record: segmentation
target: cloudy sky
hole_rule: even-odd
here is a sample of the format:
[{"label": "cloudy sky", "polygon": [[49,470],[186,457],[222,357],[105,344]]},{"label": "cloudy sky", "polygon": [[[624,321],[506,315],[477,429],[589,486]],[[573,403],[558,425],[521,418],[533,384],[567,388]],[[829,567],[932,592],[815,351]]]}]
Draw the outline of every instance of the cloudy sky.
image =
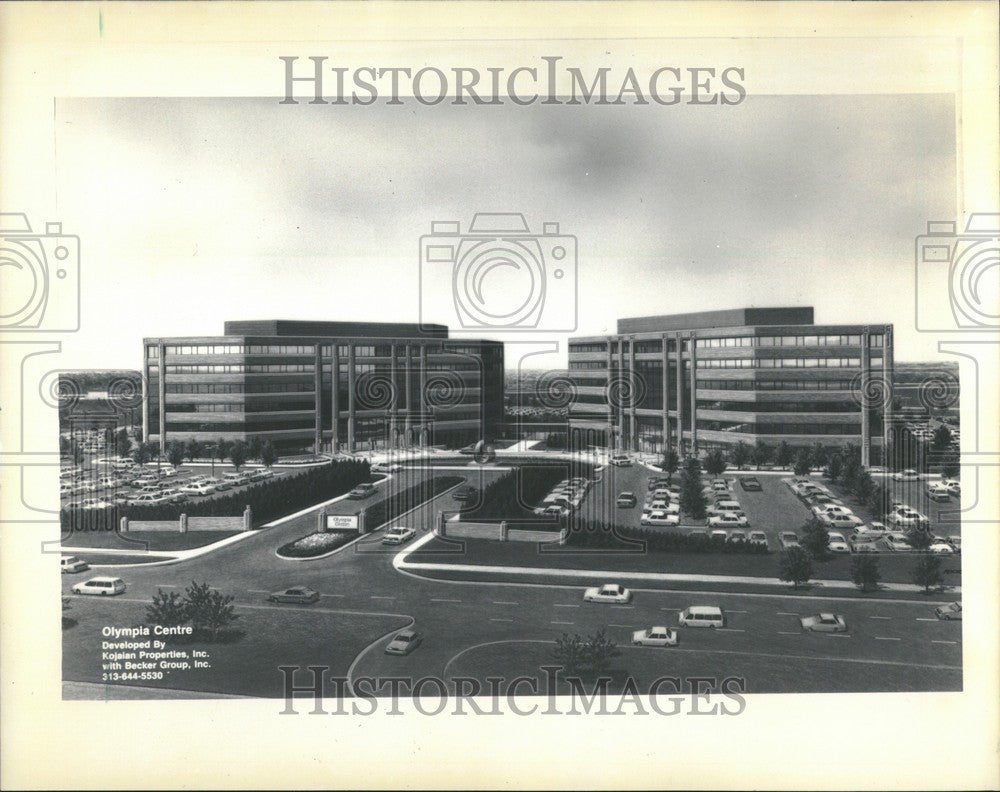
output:
[{"label": "cloudy sky", "polygon": [[225,319],[268,318],[454,322],[447,290],[433,290],[421,309],[419,241],[434,220],[459,220],[464,230],[475,212],[522,212],[533,231],[550,221],[578,239],[578,334],[613,333],[617,317],[749,306],[814,305],[817,322],[894,322],[900,359],[935,359],[934,346],[913,328],[913,239],[929,220],[955,217],[954,107],[951,97],[928,95],[796,97],[751,96],[738,106],[471,107],[279,105],[275,99],[100,99],[59,101],[56,111],[57,207],[65,229],[82,237],[83,330],[64,344],[67,364],[92,367],[139,367],[143,336],[218,334]]}]

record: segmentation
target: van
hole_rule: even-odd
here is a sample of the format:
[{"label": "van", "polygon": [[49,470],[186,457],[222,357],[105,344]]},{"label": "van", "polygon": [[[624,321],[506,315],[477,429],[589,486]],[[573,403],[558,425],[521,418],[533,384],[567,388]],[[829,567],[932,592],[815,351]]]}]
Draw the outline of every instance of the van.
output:
[{"label": "van", "polygon": [[709,510],[718,513],[742,513],[742,508],[738,502],[730,500],[720,500]]},{"label": "van", "polygon": [[723,612],[719,607],[713,606],[691,606],[680,612],[679,617],[679,624],[682,626],[715,628],[724,627],[725,622]]}]

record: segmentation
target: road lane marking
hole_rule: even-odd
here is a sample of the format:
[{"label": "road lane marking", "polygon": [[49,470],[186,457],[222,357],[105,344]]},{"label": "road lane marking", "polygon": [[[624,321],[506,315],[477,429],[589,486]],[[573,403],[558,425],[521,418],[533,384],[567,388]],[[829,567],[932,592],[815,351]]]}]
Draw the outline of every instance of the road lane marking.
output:
[{"label": "road lane marking", "polygon": [[798,635],[802,634],[801,631],[779,631],[778,634],[783,635]]},{"label": "road lane marking", "polygon": [[826,633],[827,637],[842,638],[851,638],[852,636],[848,634],[836,633]]},{"label": "road lane marking", "polygon": [[721,628],[716,628],[717,631],[738,632],[742,633],[746,631],[744,629],[728,628],[723,627]]},{"label": "road lane marking", "polygon": [[876,616],[872,615],[874,616],[869,616],[870,619],[883,620],[891,620],[892,617],[884,616]]},{"label": "road lane marking", "polygon": [[958,642],[954,641],[942,640],[932,640],[931,642],[933,643],[950,645],[954,645]]},{"label": "road lane marking", "polygon": [[512,622],[515,621],[511,618],[490,618],[490,621],[499,622]]},{"label": "road lane marking", "polygon": [[461,603],[463,601],[459,599],[437,598],[431,598],[430,601],[433,602]]},{"label": "road lane marking", "polygon": [[574,624],[574,622],[562,621],[550,621],[551,624],[572,625]]},{"label": "road lane marking", "polygon": [[797,613],[781,612],[777,612],[776,615],[783,616],[790,616],[797,617],[798,615]]},{"label": "road lane marking", "polygon": [[875,636],[875,640],[898,641],[902,640],[901,639],[897,637],[891,637]]},{"label": "road lane marking", "polygon": [[919,621],[935,622],[940,621],[936,618],[919,617],[914,620]]},{"label": "road lane marking", "polygon": [[727,609],[726,613],[743,614],[747,614],[748,612],[749,611],[741,610],[733,610]]},{"label": "road lane marking", "polygon": [[499,605],[503,605],[516,606],[520,604],[516,602],[506,601],[492,601],[492,604]]},{"label": "road lane marking", "polygon": [[635,606],[631,605],[613,605],[610,607],[614,608],[619,609],[634,609]]},{"label": "road lane marking", "polygon": [[370,599],[393,600],[396,598],[394,596],[376,595],[370,595]]},{"label": "road lane marking", "polygon": [[557,603],[553,605],[558,608],[560,607],[565,608],[577,608],[580,606],[576,604],[561,604]]},{"label": "road lane marking", "polygon": [[606,626],[611,627],[618,628],[631,629],[632,625],[613,624],[609,624]]}]

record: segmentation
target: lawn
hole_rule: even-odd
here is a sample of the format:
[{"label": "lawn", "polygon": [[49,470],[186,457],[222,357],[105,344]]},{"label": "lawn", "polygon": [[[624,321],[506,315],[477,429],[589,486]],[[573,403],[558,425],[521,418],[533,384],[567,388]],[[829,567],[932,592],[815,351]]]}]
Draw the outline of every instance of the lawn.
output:
[{"label": "lawn", "polygon": [[65,547],[105,549],[164,551],[181,550],[203,547],[231,536],[240,532],[236,531],[191,531],[184,533],[177,531],[131,531],[123,533],[116,531],[74,531],[63,536],[61,542]]},{"label": "lawn", "polygon": [[[165,556],[88,553],[76,553],[75,556],[90,565],[108,565],[143,564],[173,560],[173,557]],[[89,579],[85,571],[80,577],[82,580]]]}]

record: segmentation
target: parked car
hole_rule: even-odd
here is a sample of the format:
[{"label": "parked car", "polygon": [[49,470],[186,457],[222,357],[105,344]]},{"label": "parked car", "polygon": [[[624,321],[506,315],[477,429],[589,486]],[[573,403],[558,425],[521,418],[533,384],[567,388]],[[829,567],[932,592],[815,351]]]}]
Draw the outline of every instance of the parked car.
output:
[{"label": "parked car", "polygon": [[303,586],[295,586],[271,593],[267,595],[267,600],[272,602],[306,604],[310,604],[319,601],[320,597],[318,592],[310,588]]},{"label": "parked car", "polygon": [[888,520],[889,523],[897,526],[908,527],[915,527],[927,523],[928,521],[927,517],[913,509],[906,506],[899,506],[889,513]]},{"label": "parked car", "polygon": [[642,646],[652,646],[657,647],[676,646],[678,643],[678,635],[676,630],[661,626],[655,626],[642,630],[634,631],[632,635],[632,641],[633,645]]},{"label": "parked car", "polygon": [[259,481],[266,480],[273,477],[275,474],[270,468],[259,468],[250,472],[249,474],[252,481]]},{"label": "parked car", "polygon": [[374,472],[383,473],[392,473],[400,471],[404,468],[401,464],[392,462],[385,461],[376,463],[371,466],[371,470]]},{"label": "parked car", "polygon": [[111,596],[124,593],[126,589],[125,583],[119,578],[103,576],[98,576],[86,581],[79,583],[73,585],[71,589],[74,594],[82,595]]},{"label": "parked car", "polygon": [[768,547],[768,542],[766,534],[762,531],[750,531],[748,541],[753,544],[758,544]]},{"label": "parked car", "polygon": [[206,482],[203,481],[199,482],[193,482],[186,484],[180,488],[180,492],[186,495],[195,496],[203,496],[213,494],[216,490],[215,486]]},{"label": "parked car", "polygon": [[851,553],[850,546],[849,546],[841,533],[834,531],[828,531],[829,543],[828,548],[830,552],[837,553]]},{"label": "parked car", "polygon": [[422,635],[418,632],[412,629],[405,629],[396,634],[386,647],[385,653],[392,655],[406,655],[415,650],[422,642]]},{"label": "parked car", "polygon": [[957,554],[961,552],[961,535],[951,535],[947,537],[947,541],[951,544]]},{"label": "parked car", "polygon": [[947,487],[939,483],[932,483],[927,486],[926,491],[927,496],[932,500],[936,502],[946,502],[950,500],[952,493]]},{"label": "parked car", "polygon": [[131,498],[127,501],[129,505],[139,506],[150,505],[156,505],[169,502],[170,499],[158,493],[147,493],[140,494],[135,497]]},{"label": "parked car", "polygon": [[383,545],[399,545],[413,538],[416,534],[416,530],[412,528],[403,526],[394,526],[386,531],[381,541]]},{"label": "parked car", "polygon": [[853,511],[845,506],[829,503],[814,505],[811,510],[813,514],[819,517],[826,515],[842,515],[844,516],[853,515]]},{"label": "parked car", "polygon": [[224,474],[222,478],[224,482],[229,484],[234,487],[241,486],[250,482],[250,475],[244,472],[230,472]]},{"label": "parked car", "polygon": [[680,519],[679,515],[674,513],[669,513],[663,510],[652,510],[654,511],[644,512],[640,520],[640,525],[657,526],[675,526],[679,525]]},{"label": "parked car", "polygon": [[476,501],[478,491],[475,487],[467,485],[463,485],[454,490],[452,496],[454,500],[461,502]]},{"label": "parked car", "polygon": [[916,470],[910,469],[904,469],[906,470],[896,472],[892,474],[892,479],[896,481],[915,481],[919,480],[919,475]]},{"label": "parked car", "polygon": [[375,494],[376,490],[375,485],[370,483],[363,483],[358,485],[347,494],[350,499],[365,499]]},{"label": "parked car", "polygon": [[711,531],[710,536],[711,540],[719,540],[724,543],[729,540],[729,535],[727,531],[723,529],[718,529]]},{"label": "parked car", "polygon": [[762,487],[761,482],[755,477],[740,478],[741,487],[746,491],[761,491]]},{"label": "parked car", "polygon": [[631,600],[631,591],[620,584],[612,583],[586,589],[584,593],[584,601],[589,602],[626,603]]},{"label": "parked car", "polygon": [[633,492],[623,491],[617,496],[616,503],[617,507],[622,508],[634,508],[637,504],[637,498]]},{"label": "parked car", "polygon": [[939,483],[947,489],[948,489],[949,493],[957,497],[961,492],[961,485],[959,480],[949,479],[941,479],[943,480]]},{"label": "parked car", "polygon": [[88,564],[74,556],[65,556],[60,559],[61,574],[72,574],[88,570],[90,568]]},{"label": "parked car", "polygon": [[708,522],[709,527],[715,528],[730,527],[747,527],[749,523],[745,515],[741,513],[730,513],[726,513],[714,514],[709,517]]},{"label": "parked car", "polygon": [[800,620],[803,630],[815,632],[823,632],[832,633],[847,632],[847,627],[846,622],[843,616],[831,613],[821,613],[817,615],[801,618]]},{"label": "parked car", "polygon": [[905,552],[912,551],[914,548],[909,542],[894,535],[889,535],[884,539],[889,549],[895,552]]},{"label": "parked car", "polygon": [[862,524],[861,519],[852,514],[848,515],[840,514],[831,514],[827,513],[822,515],[818,518],[825,527],[832,528],[837,528],[852,529]]},{"label": "parked car", "polygon": [[927,549],[930,552],[940,554],[952,554],[956,552],[953,546],[949,543],[945,541],[938,542],[932,542]]},{"label": "parked car", "polygon": [[798,537],[794,532],[782,532],[779,538],[781,543],[782,549],[789,549],[792,547],[799,547],[800,545]]},{"label": "parked car", "polygon": [[953,602],[936,608],[935,613],[938,619],[943,620],[962,620],[962,604],[959,602]]},{"label": "parked car", "polygon": [[728,540],[732,543],[743,542],[747,541],[747,535],[745,531],[736,529],[729,532]]},{"label": "parked car", "polygon": [[669,486],[669,480],[664,477],[650,477],[647,481],[647,489],[650,491],[654,491],[661,488],[665,488]]}]

